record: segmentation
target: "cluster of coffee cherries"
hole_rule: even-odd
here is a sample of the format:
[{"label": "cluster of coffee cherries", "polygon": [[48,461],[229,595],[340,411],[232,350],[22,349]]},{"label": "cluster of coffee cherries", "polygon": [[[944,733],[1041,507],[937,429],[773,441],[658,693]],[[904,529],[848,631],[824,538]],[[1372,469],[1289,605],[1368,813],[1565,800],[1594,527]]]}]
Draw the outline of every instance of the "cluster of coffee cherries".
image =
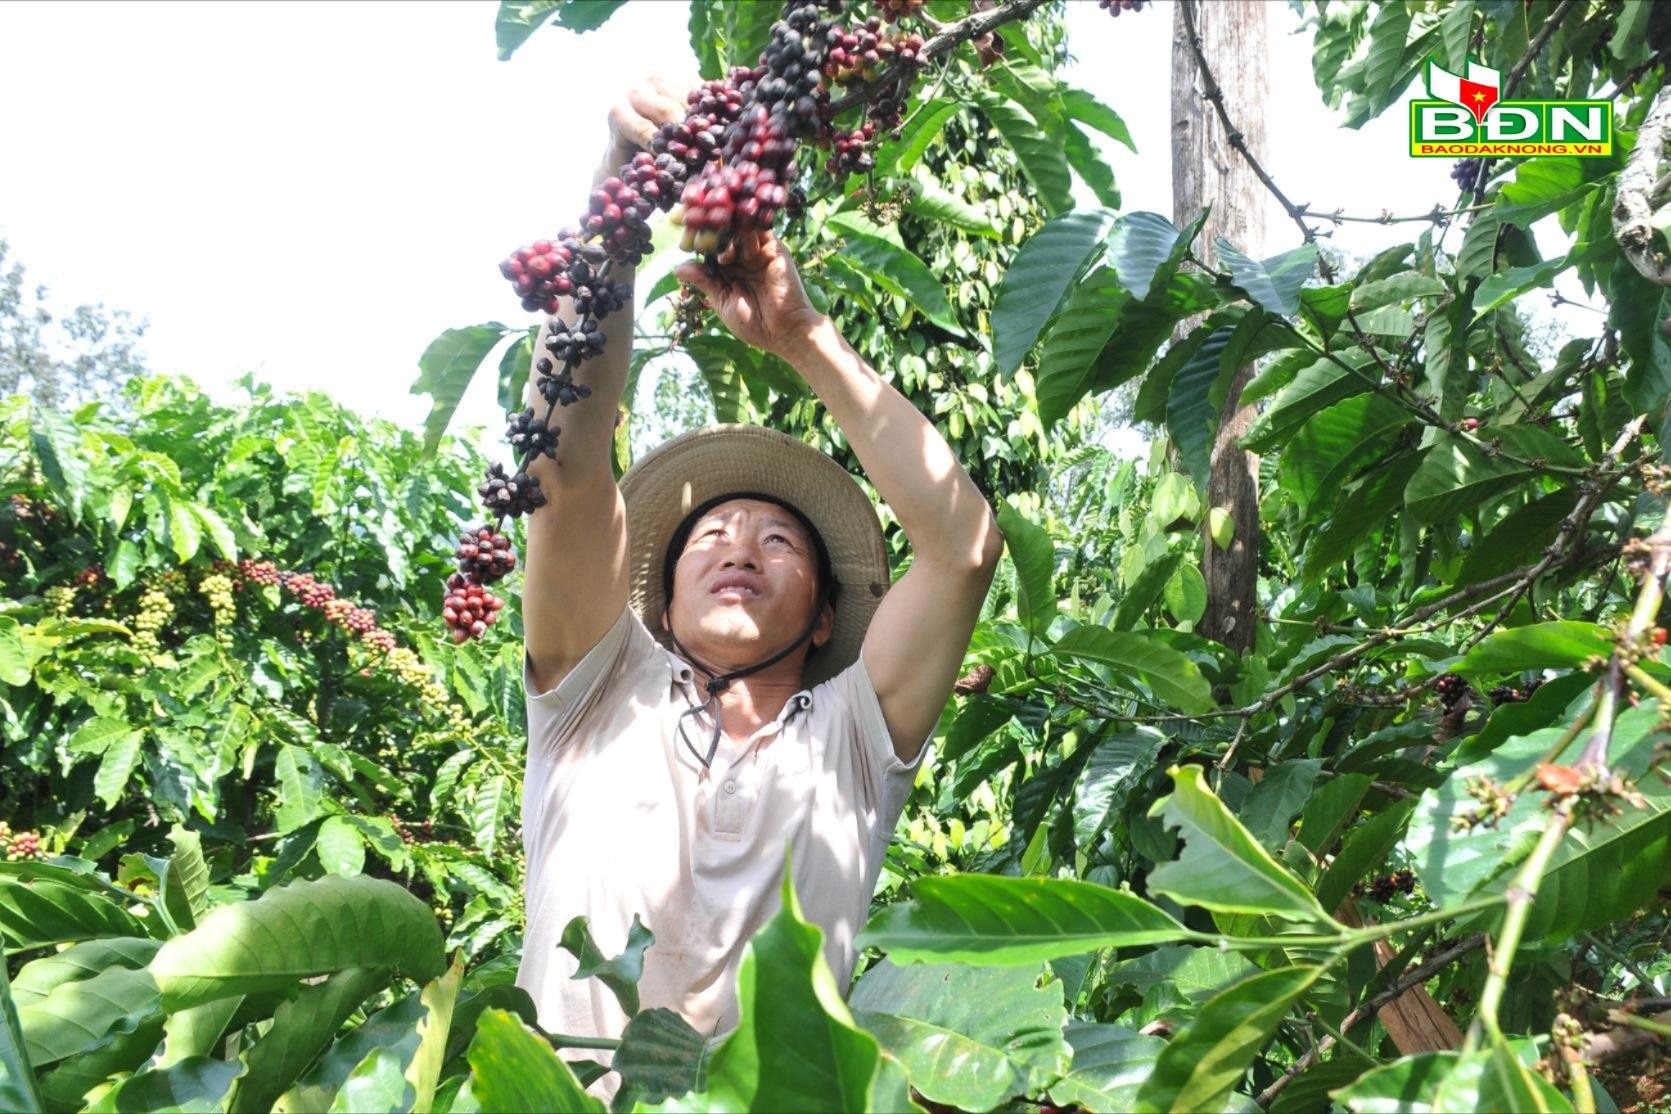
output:
[{"label": "cluster of coffee cherries", "polygon": [[[339,628],[377,653],[386,653],[395,647],[394,634],[378,626],[376,612],[338,594],[334,587],[309,573],[278,569],[272,562],[245,558],[236,564],[218,561],[214,565],[214,575],[225,578],[235,594],[253,587],[277,587],[308,609],[319,612],[327,622]],[[204,585],[212,579],[205,576]]]},{"label": "cluster of coffee cherries", "polygon": [[[333,587],[310,574],[278,569],[272,562],[245,558],[236,564],[215,561],[214,570],[231,578],[235,593],[262,587],[278,587],[292,595],[323,618],[358,641],[371,656],[371,664],[393,676],[395,680],[416,690],[420,701],[447,718],[453,729],[462,732],[468,727],[468,712],[456,704],[415,651],[399,645],[394,633],[378,625],[376,612],[338,594]],[[372,676],[370,664],[360,670],[361,676]]]},{"label": "cluster of coffee cherries", "polygon": [[530,407],[512,417],[506,431],[506,439],[525,459],[540,456],[554,458],[557,436],[548,426],[545,420],[535,417],[535,410]]},{"label": "cluster of coffee cherries", "polygon": [[[604,180],[591,194],[588,213],[584,217],[583,229],[586,233],[599,238],[608,258],[633,264],[650,250],[651,243],[650,217],[657,209],[656,200],[620,178],[613,176]],[[659,191],[659,174],[655,181]]]},{"label": "cluster of coffee cherries", "polygon": [[1126,11],[1136,12],[1141,10],[1144,5],[1144,0],[1099,0],[1099,7],[1107,11],[1113,16],[1117,17]]},{"label": "cluster of coffee cherries", "polygon": [[161,633],[167,628],[175,613],[174,605],[163,585],[154,581],[144,589],[139,600],[139,609],[131,625],[134,632],[134,644],[143,656],[154,663],[162,657]]},{"label": "cluster of coffee cherries", "polygon": [[761,59],[766,74],[753,80],[753,96],[746,98],[739,117],[726,128],[716,161],[707,164],[686,184],[673,219],[684,226],[682,249],[710,253],[720,249],[733,233],[770,227],[789,198],[795,152],[799,140],[817,134],[822,124],[822,106],[829,102],[820,81],[834,33],[815,0],[792,0],[772,30],[772,37]]},{"label": "cluster of coffee cherries", "polygon": [[455,643],[461,643],[472,638],[481,639],[488,627],[495,623],[505,601],[493,593],[472,574],[454,573],[447,581],[447,593],[443,601],[443,618]]},{"label": "cluster of coffee cherries", "polygon": [[1368,896],[1378,903],[1384,904],[1401,894],[1407,895],[1413,892],[1416,882],[1413,872],[1407,869],[1400,869],[1393,872],[1376,876],[1366,885],[1362,882],[1355,884],[1352,890],[1353,896]]},{"label": "cluster of coffee cherries", "polygon": [[229,645],[231,638],[230,628],[236,617],[236,606],[233,580],[224,571],[216,571],[203,576],[198,585],[199,590],[210,607],[216,640]]},{"label": "cluster of coffee cherries", "polygon": [[460,573],[472,574],[484,584],[496,582],[508,574],[515,568],[517,560],[509,538],[488,526],[481,526],[461,535],[455,555]]},{"label": "cluster of coffee cherries", "polygon": [[1435,688],[1445,710],[1451,709],[1467,695],[1470,689],[1466,680],[1458,674],[1448,673],[1438,679]]},{"label": "cluster of coffee cherries", "polygon": [[501,272],[513,285],[526,311],[556,313],[560,298],[573,293],[574,284],[568,272],[579,247],[571,232],[568,236],[554,240],[538,240],[515,251],[500,264]]},{"label": "cluster of coffee cherries", "polygon": [[63,585],[54,585],[46,588],[42,594],[48,614],[56,618],[64,618],[72,613],[76,601],[77,591],[73,586]]},{"label": "cluster of coffee cherries", "polygon": [[547,498],[540,488],[537,480],[520,470],[513,475],[508,474],[501,463],[491,465],[486,478],[478,488],[478,494],[487,508],[500,516],[520,517],[546,504]]},{"label": "cluster of coffee cherries", "polygon": [[544,379],[572,376],[572,366],[601,354],[606,340],[594,319],[584,319],[571,326],[560,320],[551,320],[544,343],[545,349],[562,365],[561,369],[548,366],[551,362],[543,359],[537,368],[542,378],[541,386],[543,394]]},{"label": "cluster of coffee cherries", "polygon": [[427,843],[436,840],[433,822],[427,819],[421,822],[413,821],[410,825],[393,814],[389,814],[387,818],[396,834],[400,837],[403,843],[410,846],[416,843]]},{"label": "cluster of coffee cherries", "polygon": [[[752,96],[755,86],[767,73],[765,66],[733,68],[725,79],[707,82],[687,94],[687,114],[684,120],[662,124],[651,140],[650,151],[637,155],[627,169],[628,179],[645,192],[649,191],[647,166],[655,171],[656,198],[666,209],[675,201],[689,175],[699,170],[717,154],[728,126],[740,117],[745,102]],[[670,183],[675,187],[670,193],[665,186]]]},{"label": "cluster of coffee cherries", "polygon": [[832,174],[866,173],[874,168],[874,158],[869,149],[877,131],[875,121],[867,120],[862,126],[851,131],[839,131],[834,133],[830,141],[832,153],[826,163],[826,170]]},{"label": "cluster of coffee cherries", "polygon": [[294,597],[305,607],[321,611],[327,603],[335,599],[335,590],[330,584],[320,581],[310,573],[285,571],[279,573],[277,582],[280,587]]},{"label": "cluster of coffee cherries", "polygon": [[17,520],[38,522],[49,525],[57,521],[59,517],[57,510],[50,504],[21,493],[14,493],[9,498],[9,504],[12,514]]},{"label": "cluster of coffee cherries", "polygon": [[239,589],[245,583],[261,586],[275,586],[280,582],[281,572],[270,562],[245,559],[238,563]]},{"label": "cluster of coffee cherries", "polygon": [[38,832],[31,830],[27,830],[14,833],[6,822],[0,820],[0,848],[4,853],[4,859],[11,862],[37,860],[45,858]]},{"label": "cluster of coffee cherries", "polygon": [[1524,702],[1530,700],[1543,682],[1540,678],[1521,685],[1505,684],[1494,687],[1487,694],[1493,705]]},{"label": "cluster of coffee cherries", "polygon": [[878,0],[877,7],[885,21],[892,23],[902,18],[909,17],[917,14],[924,4],[924,0]]},{"label": "cluster of coffee cherries", "polygon": [[362,637],[377,629],[376,615],[374,611],[356,606],[353,601],[339,597],[329,601],[320,609],[326,620],[354,635]]},{"label": "cluster of coffee cherries", "polygon": [[[562,297],[572,298],[580,312],[602,317],[624,305],[630,296],[630,287],[609,281],[603,269],[582,256],[584,248],[576,232],[565,228],[555,240],[538,240],[514,251],[499,267],[518,292],[525,310],[556,314]],[[649,226],[640,219],[629,229],[617,205],[607,201],[597,203],[602,211],[594,217],[612,236],[620,232],[622,241],[643,242],[633,250],[636,256],[648,250]],[[619,188],[623,199],[634,195],[616,178],[610,178],[594,194],[594,198],[611,196],[603,187],[613,185]],[[617,246],[615,252],[628,250]]]},{"label": "cluster of coffee cherries", "polygon": [[1451,168],[1450,175],[1460,191],[1473,193],[1479,189],[1480,178],[1484,165],[1484,159],[1465,158],[1456,160]]},{"label": "cluster of coffee cherries", "polygon": [[822,67],[824,75],[838,82],[847,82],[859,79],[872,80],[879,68],[895,61],[920,64],[925,41],[916,33],[890,37],[885,32],[880,19],[873,16],[863,24],[848,28],[833,28],[827,34],[830,44]]}]

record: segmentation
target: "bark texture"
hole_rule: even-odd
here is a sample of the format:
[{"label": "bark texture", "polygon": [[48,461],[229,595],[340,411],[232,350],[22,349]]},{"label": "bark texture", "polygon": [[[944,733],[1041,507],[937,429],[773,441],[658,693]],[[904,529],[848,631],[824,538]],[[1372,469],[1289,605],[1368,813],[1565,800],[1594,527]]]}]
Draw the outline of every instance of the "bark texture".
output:
[{"label": "bark texture", "polygon": [[[1263,161],[1268,93],[1267,0],[1180,0],[1174,15],[1171,94],[1173,217],[1181,227],[1205,207],[1212,210],[1195,250],[1209,263],[1215,263],[1213,244],[1221,236],[1252,257],[1262,258],[1266,200],[1261,183],[1231,144],[1220,119],[1204,96],[1204,86],[1181,8],[1188,2],[1208,68],[1223,94],[1226,110],[1254,157]],[[1197,630],[1241,653],[1253,647],[1257,612],[1257,565],[1260,541],[1256,455],[1235,446],[1255,419],[1254,407],[1241,405],[1241,395],[1254,370],[1252,365],[1237,370],[1220,415],[1212,452],[1203,528],[1203,574],[1207,589],[1206,612]],[[1226,515],[1234,532],[1228,549],[1219,548],[1210,529],[1215,507]]]}]

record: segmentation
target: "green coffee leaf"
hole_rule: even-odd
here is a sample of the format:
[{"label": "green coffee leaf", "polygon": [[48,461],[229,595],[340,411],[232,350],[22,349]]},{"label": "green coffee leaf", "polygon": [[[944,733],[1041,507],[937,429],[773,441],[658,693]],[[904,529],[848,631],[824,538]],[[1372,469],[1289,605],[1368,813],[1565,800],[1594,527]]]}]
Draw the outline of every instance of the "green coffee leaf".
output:
[{"label": "green coffee leaf", "polygon": [[804,921],[786,870],[781,910],[749,943],[738,976],[738,1026],[714,1048],[708,1063],[705,1094],[689,1101],[694,1109],[769,1110],[831,1109],[863,1112],[874,1108],[873,1090],[887,1071],[876,1039],[856,1026],[823,956],[822,930]]},{"label": "green coffee leaf", "polygon": [[551,1045],[510,1012],[488,1008],[477,1021],[475,1037],[468,1050],[472,1091],[482,1110],[604,1112],[604,1103],[586,1093],[571,1069],[556,1054]]},{"label": "green coffee leaf", "polygon": [[1028,520],[1007,503],[999,508],[998,522],[1005,539],[1006,547],[1016,571],[1018,594],[1017,606],[1022,625],[1037,636],[1043,634],[1057,613],[1058,603],[1053,584],[1055,557],[1054,545],[1048,533],[1041,527]]},{"label": "green coffee leaf", "polygon": [[1208,1001],[1195,1021],[1167,1043],[1157,1059],[1151,1076],[1138,1092],[1137,1109],[1181,1112],[1224,1109],[1237,1082],[1296,1002],[1319,977],[1322,967],[1296,966],[1269,971],[1242,981]]},{"label": "green coffee leaf", "polygon": [[1022,245],[1006,271],[991,316],[994,361],[999,375],[1013,375],[1045,328],[1065,304],[1080,275],[1100,252],[1116,215],[1108,209],[1076,210],[1047,222]]},{"label": "green coffee leaf", "polygon": [[1058,985],[1038,986],[1044,972],[1042,965],[987,969],[954,964],[899,966],[885,959],[863,975],[848,1000],[858,1024],[872,1033],[905,1067],[919,1092],[931,1101],[970,1111],[990,1110],[1012,1096],[1029,1093],[1061,1076],[1070,1062],[1062,1031],[1068,1015]]},{"label": "green coffee leaf", "polygon": [[1119,323],[1129,298],[1107,268],[1100,268],[1075,287],[1067,305],[1057,317],[1043,345],[1036,385],[1040,422],[1048,427],[1063,418],[1090,388],[1097,371],[1099,359]]},{"label": "green coffee leaf", "polygon": [[559,946],[573,955],[578,962],[575,979],[595,977],[612,991],[624,1012],[630,1016],[639,1011],[637,984],[643,973],[644,951],[654,943],[653,935],[634,914],[624,950],[612,959],[606,959],[590,935],[588,918],[578,915],[568,923],[559,939]]},{"label": "green coffee leaf", "polygon": [[217,1114],[227,1108],[226,1101],[235,1082],[246,1070],[240,1061],[226,1061],[198,1055],[167,1066],[139,1072],[123,1080],[106,1092],[94,1103],[86,1108],[88,1114],[116,1114],[120,1112],[165,1110],[182,1114]]},{"label": "green coffee leaf", "polygon": [[81,887],[47,880],[25,882],[10,876],[0,875],[0,937],[7,955],[62,944],[113,936],[145,936],[145,929],[134,917],[105,897]]},{"label": "green coffee leaf", "polygon": [[424,982],[442,973],[441,935],[429,907],[397,884],[367,877],[343,878],[334,876],[275,887],[253,900],[217,907],[194,930],[167,942],[149,965],[169,1009],[180,1009],[225,996],[282,989],[304,979],[356,967],[394,969]]},{"label": "green coffee leaf", "polygon": [[1309,244],[1258,263],[1244,255],[1221,237],[1214,242],[1220,263],[1230,268],[1233,283],[1249,296],[1252,301],[1273,315],[1288,318],[1297,314],[1300,307],[1299,292],[1315,270],[1318,252],[1315,245]]},{"label": "green coffee leaf", "polygon": [[1181,942],[1197,936],[1154,905],[1130,893],[1078,880],[961,875],[918,878],[913,884],[913,900],[888,906],[873,916],[859,937],[859,945],[882,947],[896,961],[953,962],[991,964],[1032,964],[1109,947]]},{"label": "green coffee leaf", "polygon": [[1121,285],[1139,300],[1147,299],[1153,289],[1162,288],[1191,246],[1205,219],[1204,213],[1182,231],[1163,216],[1151,212],[1139,211],[1122,215],[1108,237],[1108,258],[1115,270]]},{"label": "green coffee leaf", "polygon": [[[432,398],[432,407],[425,421],[425,457],[433,455],[465,392],[477,371],[492,350],[510,333],[522,331],[494,322],[486,324],[446,330],[431,343],[419,359],[420,375],[411,388],[412,394],[429,394]],[[508,1],[502,0],[502,14]]]},{"label": "green coffee leaf", "polygon": [[1138,1090],[1152,1072],[1154,1063],[1165,1043],[1160,1037],[1143,1035],[1119,1026],[1070,1021],[1065,1036],[1072,1049],[1072,1061],[1068,1072],[1048,1089],[1052,1102],[1061,1105],[1077,1104],[1090,1110],[1111,1111],[1134,1109]]},{"label": "green coffee leaf", "polygon": [[1495,631],[1484,639],[1453,667],[1454,671],[1470,676],[1517,673],[1530,669],[1551,668],[1578,668],[1593,660],[1610,656],[1613,648],[1612,632],[1600,624],[1571,620],[1560,620]]},{"label": "green coffee leaf", "polygon": [[1265,915],[1314,924],[1326,931],[1339,931],[1339,927],[1300,880],[1275,860],[1207,787],[1197,765],[1169,769],[1175,788],[1160,812],[1166,824],[1178,827],[1185,844],[1178,860],[1160,865],[1149,877],[1149,889],[1185,904],[1198,905],[1216,912]]},{"label": "green coffee leaf", "polygon": [[1091,626],[1080,626],[1062,636],[1050,649],[1052,656],[1085,660],[1108,666],[1121,675],[1144,686],[1163,704],[1191,713],[1206,712],[1214,707],[1210,686],[1194,661],[1179,651],[1142,632],[1113,631]]}]

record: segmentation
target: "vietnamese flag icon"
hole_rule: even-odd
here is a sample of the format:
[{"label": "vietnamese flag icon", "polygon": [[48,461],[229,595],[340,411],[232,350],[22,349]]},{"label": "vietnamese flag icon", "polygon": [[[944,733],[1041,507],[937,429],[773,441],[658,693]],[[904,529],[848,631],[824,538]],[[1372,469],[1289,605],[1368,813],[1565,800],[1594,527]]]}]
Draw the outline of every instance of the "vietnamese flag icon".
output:
[{"label": "vietnamese flag icon", "polygon": [[1477,122],[1482,123],[1487,112],[1500,98],[1500,71],[1480,64],[1469,59],[1466,77],[1448,72],[1430,60],[1428,68],[1427,85],[1431,97],[1463,106],[1473,114]]}]

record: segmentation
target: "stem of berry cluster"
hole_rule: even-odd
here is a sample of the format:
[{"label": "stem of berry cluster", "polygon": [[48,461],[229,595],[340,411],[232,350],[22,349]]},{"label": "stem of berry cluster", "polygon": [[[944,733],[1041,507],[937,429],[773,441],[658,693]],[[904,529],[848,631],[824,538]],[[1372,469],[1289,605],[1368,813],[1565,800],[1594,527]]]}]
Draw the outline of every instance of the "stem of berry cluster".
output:
[{"label": "stem of berry cluster", "polygon": [[1483,1034],[1495,1039],[1501,1036],[1498,1012],[1515,956],[1529,919],[1529,915],[1545,870],[1572,823],[1572,804],[1569,798],[1557,804],[1555,819],[1546,829],[1509,888],[1507,911],[1494,948],[1490,950],[1488,976],[1480,997],[1479,1006],[1463,1047],[1464,1054],[1478,1049]]}]

